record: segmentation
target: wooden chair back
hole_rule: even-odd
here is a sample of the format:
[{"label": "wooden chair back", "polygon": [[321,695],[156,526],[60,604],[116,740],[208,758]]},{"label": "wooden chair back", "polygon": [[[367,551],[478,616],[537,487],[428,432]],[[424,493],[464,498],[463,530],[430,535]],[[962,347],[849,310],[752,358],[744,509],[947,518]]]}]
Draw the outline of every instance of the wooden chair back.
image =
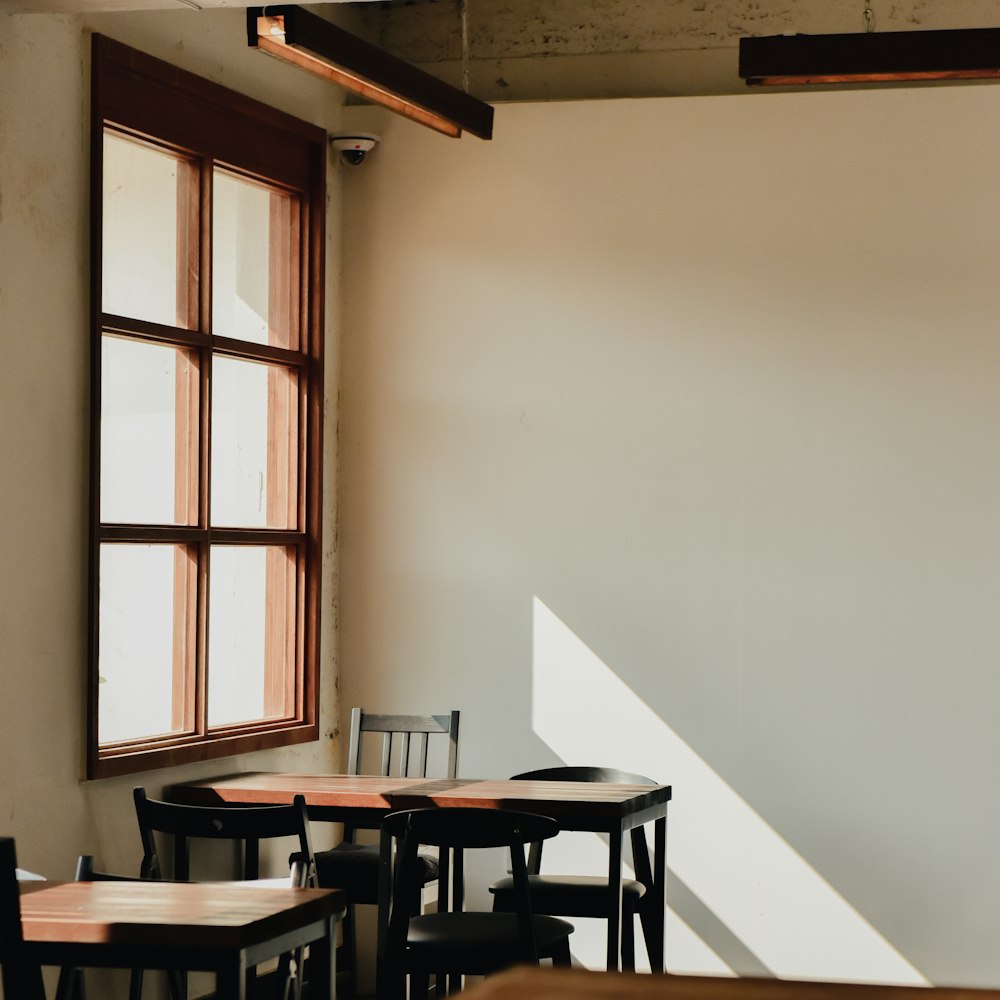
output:
[{"label": "wooden chair back", "polygon": [[[460,711],[454,710],[445,715],[379,714],[367,712],[362,707],[353,707],[351,717],[346,768],[350,775],[367,774],[426,778],[428,770],[428,747],[432,737],[439,745],[445,737],[448,743],[443,747],[436,746],[433,758],[435,776],[442,776],[437,768],[438,749],[446,750],[445,777],[454,778],[457,774]],[[358,843],[358,824],[344,823],[342,843],[318,856],[321,884],[344,887],[348,892],[349,904],[342,926],[343,948],[338,968],[343,969],[348,995],[356,993],[356,970],[357,962],[355,904],[375,904],[379,897],[379,858],[377,845]],[[425,866],[424,882],[429,885],[437,879],[437,863],[432,857]]]},{"label": "wooden chair back", "polygon": [[173,878],[187,881],[190,877],[190,839],[235,841],[243,846],[243,878],[249,880],[259,878],[259,842],[265,839],[293,837],[298,840],[295,874],[301,887],[316,885],[315,860],[304,796],[296,795],[291,805],[273,806],[198,806],[166,802],[148,798],[143,787],[136,787],[133,792],[143,851],[143,858],[140,872],[143,877],[164,878],[164,868],[157,849],[156,834],[167,834],[173,836],[174,854]]},{"label": "wooden chair back", "polygon": [[[458,756],[459,710],[452,710],[448,715],[411,715],[366,713],[360,706],[352,709],[347,767],[349,774],[356,775],[365,773],[386,776],[393,774],[403,777],[427,777],[428,741],[431,735],[447,735],[448,741],[446,777],[454,779],[457,775]],[[381,752],[378,769],[364,768],[362,762],[363,736],[366,732],[381,734]]]},{"label": "wooden chair back", "polygon": [[0,837],[0,964],[4,996],[21,1000],[45,1000],[44,988],[39,965],[31,961],[26,952],[21,921],[20,898],[20,889],[17,877],[17,864],[15,842],[12,838]]}]

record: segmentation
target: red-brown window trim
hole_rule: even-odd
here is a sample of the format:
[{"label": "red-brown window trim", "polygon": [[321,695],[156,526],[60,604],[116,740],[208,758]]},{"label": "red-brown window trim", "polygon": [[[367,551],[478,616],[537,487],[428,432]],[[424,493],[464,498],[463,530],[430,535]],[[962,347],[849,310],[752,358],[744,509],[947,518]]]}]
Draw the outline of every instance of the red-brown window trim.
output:
[{"label": "red-brown window trim", "polygon": [[[319,631],[321,540],[324,223],[326,134],[321,129],[109,39],[95,34],[92,47],[92,423],[87,776],[98,778],[316,740],[319,733]],[[275,560],[268,573],[283,576],[298,617],[293,630],[271,623],[268,642],[296,646],[301,680],[297,693],[284,681],[269,677],[269,703],[291,706],[291,718],[215,729],[211,734],[171,736],[108,748],[98,747],[99,552],[102,541],[174,541],[178,554],[205,551],[213,542],[294,546],[297,560]],[[202,512],[197,526],[101,525],[100,517],[101,338],[116,331],[149,341],[187,347],[194,362],[177,392],[207,394],[212,352],[277,363],[297,369],[301,393],[298,420],[284,445],[299,448],[298,530],[211,528]],[[102,134],[108,126],[293,192],[302,197],[303,215],[293,219],[293,237],[299,235],[300,293],[290,305],[301,321],[301,350],[214,339],[196,320],[210,314],[210,282],[193,280],[178,291],[178,314],[190,317],[185,331],[101,313]],[[206,582],[203,570],[183,575],[182,593],[175,602],[175,614],[206,616]],[[205,706],[205,671],[198,671],[195,689],[175,671],[175,684],[182,684],[177,714],[189,721]],[[208,510],[204,444],[197,485],[178,481],[177,508]],[[202,228],[192,224],[181,235],[179,253],[187,246],[206,274],[212,257]],[[177,197],[205,207],[206,170],[199,181]],[[205,639],[201,633],[195,637],[199,663],[205,663]],[[202,405],[200,435],[207,441],[207,408]],[[179,212],[179,218],[196,219],[199,212]],[[184,422],[186,438],[197,430]]]}]

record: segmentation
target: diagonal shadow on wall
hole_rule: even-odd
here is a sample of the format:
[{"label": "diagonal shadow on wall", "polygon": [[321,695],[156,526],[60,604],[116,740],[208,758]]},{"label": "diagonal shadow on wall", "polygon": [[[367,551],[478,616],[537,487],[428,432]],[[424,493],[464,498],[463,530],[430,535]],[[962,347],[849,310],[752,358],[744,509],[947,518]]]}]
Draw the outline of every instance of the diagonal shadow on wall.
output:
[{"label": "diagonal shadow on wall", "polygon": [[704,902],[674,870],[668,870],[669,905],[674,914],[731,970],[738,975],[766,977],[775,975],[718,916]]},{"label": "diagonal shadow on wall", "polygon": [[928,980],[773,829],[558,617],[536,595],[533,610],[532,729],[560,759],[570,763],[598,763],[646,774],[674,787],[668,829],[668,857],[674,883],[668,883],[668,900],[676,929],[683,923],[703,951],[686,949],[683,934],[667,932],[667,967],[672,971],[722,971],[704,968],[704,948],[723,960],[731,971],[774,975],[783,978],[824,979],[927,985]]}]

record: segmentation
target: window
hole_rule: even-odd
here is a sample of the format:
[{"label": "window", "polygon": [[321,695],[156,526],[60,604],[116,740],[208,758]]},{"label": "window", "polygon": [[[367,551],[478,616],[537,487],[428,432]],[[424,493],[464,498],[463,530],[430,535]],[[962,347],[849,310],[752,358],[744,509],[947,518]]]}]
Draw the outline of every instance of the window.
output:
[{"label": "window", "polygon": [[88,775],[99,777],[317,739],[318,683],[325,132],[102,37],[95,35],[93,69],[94,284],[92,549]]}]

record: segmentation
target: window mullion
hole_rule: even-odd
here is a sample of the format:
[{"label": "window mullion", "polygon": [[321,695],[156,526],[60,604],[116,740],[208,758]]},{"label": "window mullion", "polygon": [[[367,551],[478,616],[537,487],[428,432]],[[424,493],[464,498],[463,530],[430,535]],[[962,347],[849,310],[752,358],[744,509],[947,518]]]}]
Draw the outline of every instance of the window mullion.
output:
[{"label": "window mullion", "polygon": [[201,281],[202,263],[200,228],[203,171],[197,161],[183,160],[178,173],[177,182],[176,231],[176,298],[177,326],[186,329],[202,330],[200,301],[203,282]]},{"label": "window mullion", "polygon": [[198,611],[198,571],[197,546],[176,546],[174,558],[174,592],[173,605],[174,627],[172,694],[172,731],[177,732],[195,732],[195,691],[189,666],[195,662],[197,638],[196,622]]},{"label": "window mullion", "polygon": [[[198,722],[197,674],[200,607],[200,554],[203,542],[176,547],[174,561],[172,717],[173,730],[180,732],[201,732]],[[200,413],[204,400],[200,351],[178,352],[175,399],[175,520],[181,524],[205,528],[200,512],[202,438]],[[176,196],[176,326],[203,335],[200,306],[202,249],[201,244],[201,179],[203,172],[196,161],[185,160],[178,170]]]},{"label": "window mullion", "polygon": [[209,601],[211,570],[210,514],[212,371],[213,352],[211,343],[212,325],[212,183],[214,163],[209,156],[200,160],[198,208],[199,281],[198,286],[198,329],[208,338],[200,353],[200,386],[198,472],[198,524],[206,533],[205,540],[198,546],[198,569],[197,626],[194,647],[193,706],[196,732],[204,736],[208,731],[208,698]]},{"label": "window mullion", "polygon": [[[269,604],[265,625],[264,652],[265,713],[276,716],[293,715],[299,662],[294,645],[297,559],[289,561],[287,554],[276,548],[268,548],[266,560],[266,582]],[[298,528],[299,486],[297,470],[301,468],[297,451],[299,380],[295,373],[281,374],[271,367],[268,377],[269,444],[267,456],[267,504],[268,523]],[[290,319],[290,305],[297,300],[299,281],[298,241],[291,239],[298,215],[296,198],[287,212],[286,201],[272,193],[270,200],[268,291],[270,340],[282,347],[301,348],[297,311]]]}]

